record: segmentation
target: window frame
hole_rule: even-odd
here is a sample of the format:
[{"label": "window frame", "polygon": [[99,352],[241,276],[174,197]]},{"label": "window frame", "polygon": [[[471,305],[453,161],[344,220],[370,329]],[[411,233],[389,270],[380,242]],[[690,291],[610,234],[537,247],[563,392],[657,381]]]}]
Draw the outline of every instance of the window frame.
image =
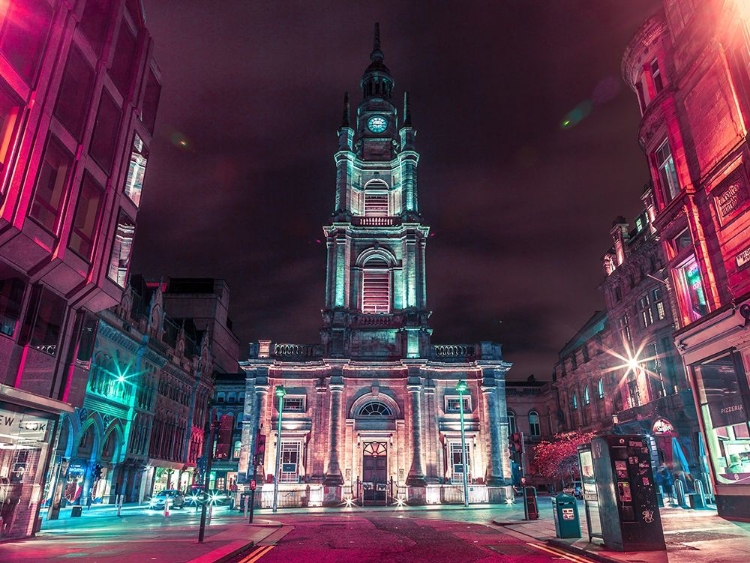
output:
[{"label": "window frame", "polygon": [[541,436],[541,418],[537,410],[530,410],[527,416],[529,423],[530,432],[530,436],[538,437]]}]

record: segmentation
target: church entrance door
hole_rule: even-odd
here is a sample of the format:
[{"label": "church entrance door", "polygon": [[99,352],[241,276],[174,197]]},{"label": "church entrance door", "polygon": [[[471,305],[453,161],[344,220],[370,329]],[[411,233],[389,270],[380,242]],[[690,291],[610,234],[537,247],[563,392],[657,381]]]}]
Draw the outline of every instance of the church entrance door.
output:
[{"label": "church entrance door", "polygon": [[363,452],[363,504],[387,504],[387,450],[385,442],[365,442]]}]

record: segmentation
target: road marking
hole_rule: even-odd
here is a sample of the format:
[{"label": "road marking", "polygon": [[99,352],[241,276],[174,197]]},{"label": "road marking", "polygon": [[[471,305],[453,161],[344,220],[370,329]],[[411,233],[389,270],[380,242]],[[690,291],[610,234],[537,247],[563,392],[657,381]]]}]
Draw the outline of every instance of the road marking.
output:
[{"label": "road marking", "polygon": [[549,546],[533,543],[528,542],[528,545],[535,548],[558,556],[573,562],[578,563],[591,563],[591,560],[583,558]]},{"label": "road marking", "polygon": [[262,556],[266,554],[276,546],[274,545],[271,545],[262,547],[258,550],[252,553],[247,557],[241,560],[239,563],[254,563],[258,561]]}]

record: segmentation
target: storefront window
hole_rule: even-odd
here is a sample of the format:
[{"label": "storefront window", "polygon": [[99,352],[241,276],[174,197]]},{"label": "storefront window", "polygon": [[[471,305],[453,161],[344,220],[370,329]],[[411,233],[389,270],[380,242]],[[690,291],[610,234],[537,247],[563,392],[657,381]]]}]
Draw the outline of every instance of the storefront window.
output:
[{"label": "storefront window", "polygon": [[698,386],[701,410],[704,421],[710,453],[717,481],[721,484],[750,484],[750,427],[748,423],[748,405],[750,405],[750,393],[739,354],[729,352],[721,356],[692,366]]},{"label": "storefront window", "polygon": [[21,537],[30,535],[33,527],[34,506],[40,504],[45,479],[43,470],[49,451],[49,441],[55,430],[55,422],[40,414],[21,411],[18,407],[0,402],[0,502],[2,522],[0,533],[3,537]]}]

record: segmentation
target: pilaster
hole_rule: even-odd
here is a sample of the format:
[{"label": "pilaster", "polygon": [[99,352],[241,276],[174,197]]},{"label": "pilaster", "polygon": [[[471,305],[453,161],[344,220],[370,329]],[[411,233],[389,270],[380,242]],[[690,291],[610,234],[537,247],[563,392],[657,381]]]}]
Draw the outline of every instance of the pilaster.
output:
[{"label": "pilaster", "polygon": [[332,376],[329,384],[330,396],[330,439],[328,453],[329,457],[328,464],[328,469],[325,476],[324,484],[328,486],[341,486],[343,483],[343,479],[339,461],[342,442],[342,408],[341,408],[343,388],[343,380],[341,376]]},{"label": "pilaster", "polygon": [[411,428],[412,456],[410,469],[405,483],[410,486],[421,487],[426,486],[426,481],[422,465],[422,450],[421,415],[421,397],[422,385],[419,378],[409,378],[409,382],[407,385],[407,390],[409,394],[411,406]]}]

